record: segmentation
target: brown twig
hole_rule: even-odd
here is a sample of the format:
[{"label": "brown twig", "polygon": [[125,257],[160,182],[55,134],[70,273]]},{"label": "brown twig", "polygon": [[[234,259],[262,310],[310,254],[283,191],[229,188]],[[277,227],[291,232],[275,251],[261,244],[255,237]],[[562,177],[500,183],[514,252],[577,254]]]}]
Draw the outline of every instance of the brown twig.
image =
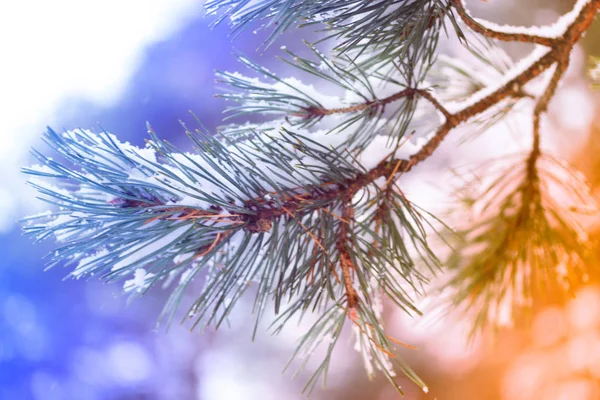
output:
[{"label": "brown twig", "polygon": [[558,60],[556,68],[549,83],[541,97],[539,99],[534,109],[533,116],[533,146],[531,158],[537,159],[541,153],[540,148],[540,130],[541,116],[547,109],[548,105],[556,90],[559,82],[568,67],[569,61],[568,53]]},{"label": "brown twig", "polygon": [[503,41],[516,42],[532,43],[550,47],[554,46],[561,43],[562,39],[552,38],[529,34],[519,33],[512,33],[496,31],[484,26],[480,24],[472,17],[468,13],[465,8],[462,0],[452,0],[452,4],[463,21],[470,29],[487,37]]},{"label": "brown twig", "polygon": [[[345,289],[348,311],[348,317],[354,321],[358,318],[358,311],[359,297],[357,292],[353,285],[352,277],[352,273],[355,269],[354,263],[352,261],[348,247],[349,237],[349,231],[350,227],[346,224],[340,224],[340,230],[337,242],[337,246],[340,256],[340,268],[342,272],[343,282]],[[345,202],[342,208],[342,218],[348,220],[352,221],[354,217],[354,210],[349,204]]]},{"label": "brown twig", "polygon": [[407,98],[411,99],[417,96],[421,97],[427,100],[446,117],[448,117],[450,113],[427,91],[423,89],[413,88],[407,88],[389,96],[383,99],[370,100],[363,103],[346,107],[329,109],[316,107],[307,107],[305,110],[307,116],[316,117],[321,117],[334,114],[340,114],[358,112],[366,110],[379,108],[383,110],[385,106],[401,99]]},{"label": "brown twig", "polygon": [[529,216],[531,203],[538,203],[540,194],[539,179],[537,167],[537,162],[541,155],[541,150],[540,146],[541,136],[540,132],[541,116],[547,109],[548,105],[554,94],[558,86],[560,80],[564,74],[569,64],[569,53],[566,53],[562,59],[558,60],[555,70],[545,90],[536,103],[533,113],[532,133],[533,137],[532,149],[527,160],[526,171],[526,180],[522,187],[523,204],[518,216],[517,224],[521,224],[520,220],[527,220]]}]

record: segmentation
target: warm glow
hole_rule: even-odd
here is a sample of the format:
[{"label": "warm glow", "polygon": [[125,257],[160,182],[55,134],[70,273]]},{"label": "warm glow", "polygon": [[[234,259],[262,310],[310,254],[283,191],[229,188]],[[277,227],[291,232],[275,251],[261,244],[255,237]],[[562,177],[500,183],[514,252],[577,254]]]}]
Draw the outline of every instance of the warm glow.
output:
[{"label": "warm glow", "polygon": [[600,395],[598,384],[600,377],[600,287],[590,286],[579,291],[576,295],[563,309],[556,307],[549,307],[538,314],[535,319],[531,331],[532,345],[513,362],[504,377],[503,398],[525,400],[575,400],[598,399]]}]

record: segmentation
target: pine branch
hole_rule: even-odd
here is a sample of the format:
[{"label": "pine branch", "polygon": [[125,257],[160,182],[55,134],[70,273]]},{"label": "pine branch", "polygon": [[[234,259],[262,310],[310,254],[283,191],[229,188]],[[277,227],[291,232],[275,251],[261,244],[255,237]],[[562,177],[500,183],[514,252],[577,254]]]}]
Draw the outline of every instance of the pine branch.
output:
[{"label": "pine branch", "polygon": [[[576,224],[562,216],[545,189],[543,179],[558,180],[554,170],[545,171],[539,164],[547,158],[540,151],[540,121],[567,67],[570,54],[600,9],[600,0],[582,0],[556,25],[565,29],[548,37],[533,29],[496,29],[470,17],[461,1],[439,0],[319,1],[229,0],[208,2],[210,11],[224,10],[221,18],[233,16],[234,34],[264,19],[273,31],[266,44],[271,44],[277,35],[297,24],[323,22],[331,28],[331,37],[343,38],[335,57],[326,57],[309,44],[316,62],[287,52],[293,59],[287,63],[346,93],[343,97],[330,96],[290,78],[283,79],[242,55],[240,61],[272,83],[223,71],[217,76],[242,93],[227,93],[222,96],[239,104],[231,109],[234,116],[275,114],[281,119],[226,127],[217,135],[184,129],[196,147],[193,153],[183,152],[161,139],[149,128],[151,139],[143,150],[118,141],[113,135],[86,131],[46,132],[45,140],[63,159],[56,160],[34,151],[42,165],[26,169],[44,200],[63,209],[26,219],[25,230],[41,240],[53,235],[64,244],[53,254],[51,266],[65,261],[76,264],[73,276],[102,275],[106,280],[125,279],[127,291],[140,294],[159,281],[180,278],[163,312],[170,321],[194,279],[203,274],[208,282],[193,301],[188,314],[194,325],[219,327],[240,298],[253,287],[256,329],[267,305],[272,304],[277,316],[274,326],[276,333],[292,319],[314,312],[319,318],[301,339],[295,356],[311,355],[319,346],[325,347],[325,357],[306,387],[312,388],[318,376],[326,373],[335,344],[349,321],[370,376],[377,368],[401,391],[393,379],[398,369],[426,390],[424,382],[394,353],[394,345],[403,343],[390,337],[384,329],[381,299],[382,294],[409,315],[420,315],[413,297],[421,295],[430,275],[439,271],[441,264],[428,242],[431,225],[427,214],[405,196],[397,180],[435,153],[448,134],[489,112],[528,97],[523,87],[555,65],[553,75],[533,111],[533,148],[523,166],[510,168],[506,175],[517,181],[497,181],[485,192],[497,194],[482,207],[501,211],[472,229],[466,229],[460,251],[493,237],[484,251],[468,257],[458,251],[450,264],[458,273],[452,283],[460,287],[459,305],[477,305],[479,321],[505,301],[506,287],[529,294],[534,290],[533,278],[517,284],[513,280],[529,261],[531,273],[557,285],[549,269],[535,269],[561,257],[577,262],[574,274],[583,281],[583,249]],[[500,81],[485,85],[463,101],[446,102],[426,82],[444,23],[450,21],[459,40],[467,42],[453,11],[467,27],[486,38],[532,43],[549,47],[536,49],[524,62],[507,70]],[[441,119],[436,128],[411,141],[420,119],[432,121],[432,111]],[[377,146],[386,138],[386,152]],[[47,181],[58,179],[60,188]]]}]

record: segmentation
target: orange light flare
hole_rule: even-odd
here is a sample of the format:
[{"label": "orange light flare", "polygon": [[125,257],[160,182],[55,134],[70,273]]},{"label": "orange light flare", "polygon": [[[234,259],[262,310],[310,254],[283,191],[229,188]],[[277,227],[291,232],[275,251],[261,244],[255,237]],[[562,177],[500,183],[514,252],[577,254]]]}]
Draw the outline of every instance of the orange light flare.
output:
[{"label": "orange light flare", "polygon": [[561,399],[593,400],[600,399],[600,285],[589,285],[577,291],[575,297],[563,306],[549,306],[537,314],[529,332],[529,345],[510,363],[503,378],[502,399],[534,400],[541,399]]}]

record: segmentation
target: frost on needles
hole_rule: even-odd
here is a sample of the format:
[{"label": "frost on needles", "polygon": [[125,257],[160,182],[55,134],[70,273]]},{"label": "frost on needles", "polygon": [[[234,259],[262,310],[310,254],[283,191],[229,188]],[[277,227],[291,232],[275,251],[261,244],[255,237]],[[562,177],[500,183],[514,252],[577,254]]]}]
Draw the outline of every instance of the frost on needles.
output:
[{"label": "frost on needles", "polygon": [[[57,160],[34,150],[40,164],[25,169],[33,185],[53,210],[24,219],[24,230],[41,240],[52,236],[60,245],[51,256],[50,266],[66,263],[73,266],[72,277],[95,276],[123,282],[125,292],[140,296],[157,283],[171,292],[162,316],[170,321],[193,282],[206,281],[187,313],[194,325],[219,327],[246,291],[253,300],[253,313],[257,326],[267,307],[274,309],[273,332],[278,332],[289,322],[310,314],[313,324],[300,339],[295,355],[304,364],[312,354],[324,357],[306,387],[312,388],[320,375],[325,377],[333,350],[345,326],[350,326],[369,376],[379,370],[401,392],[395,377],[398,370],[427,391],[427,387],[402,359],[397,348],[411,347],[387,334],[382,309],[385,300],[413,316],[422,314],[416,305],[433,276],[447,266],[456,306],[475,314],[477,327],[493,321],[506,309],[513,315],[532,309],[543,290],[556,287],[567,292],[590,277],[586,270],[587,241],[571,209],[551,202],[557,193],[577,194],[575,202],[595,208],[584,183],[546,185],[557,177],[576,173],[542,151],[540,120],[567,66],[571,50],[594,19],[600,0],[578,1],[574,9],[550,29],[501,29],[471,17],[461,0],[370,1],[273,1],[228,0],[207,2],[208,9],[231,23],[236,34],[253,23],[272,31],[266,45],[272,44],[281,32],[303,24],[324,24],[337,45],[329,57],[307,43],[311,55],[305,59],[284,48],[286,62],[310,78],[310,85],[295,77],[283,78],[241,55],[239,59],[256,77],[236,72],[218,72],[218,79],[232,90],[222,96],[236,105],[228,110],[233,121],[255,114],[260,122],[235,122],[214,133],[182,126],[194,149],[184,152],[158,137],[149,125],[147,147],[141,148],[120,142],[114,134],[81,129],[59,133],[49,128],[43,138],[58,156]],[[472,182],[481,195],[464,194],[462,201],[483,220],[453,231],[405,196],[399,178],[427,160],[451,132],[471,137],[482,134],[497,121],[523,109],[532,116],[532,126],[522,129],[532,136],[531,149],[511,159],[506,171],[485,171],[488,175]],[[445,30],[469,50],[471,59],[464,61],[437,56],[439,36]],[[491,40],[528,42],[540,46],[518,63],[514,63]],[[447,262],[441,262],[431,240],[438,228],[454,247]]]}]

